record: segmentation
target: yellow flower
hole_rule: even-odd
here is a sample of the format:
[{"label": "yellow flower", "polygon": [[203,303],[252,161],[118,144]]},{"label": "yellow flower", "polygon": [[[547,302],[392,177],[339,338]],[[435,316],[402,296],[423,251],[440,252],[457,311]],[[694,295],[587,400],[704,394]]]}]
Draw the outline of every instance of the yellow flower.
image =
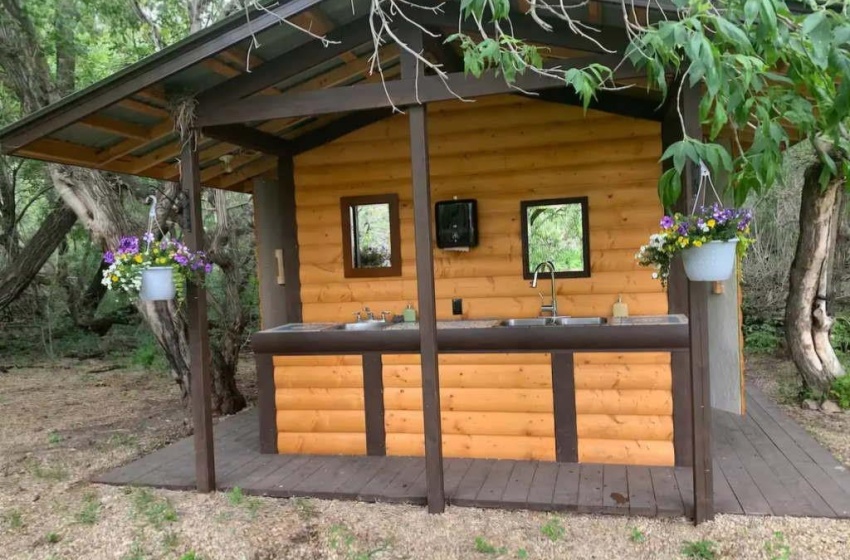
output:
[{"label": "yellow flower", "polygon": [[134,261],[137,263],[142,263],[143,259],[144,258],[140,255],[142,254],[137,254],[136,256],[135,254]]},{"label": "yellow flower", "polygon": [[711,228],[715,227],[716,223],[716,221],[712,218],[713,219],[709,219],[706,223],[709,228]]},{"label": "yellow flower", "polygon": [[701,247],[703,243],[701,240],[697,240],[695,241],[694,242],[694,246],[697,247]]},{"label": "yellow flower", "polygon": [[117,276],[113,275],[111,278],[111,281],[114,282],[118,282],[119,278]]},{"label": "yellow flower", "polygon": [[681,247],[686,247],[689,243],[689,239],[686,237],[681,237],[678,242]]},{"label": "yellow flower", "polygon": [[158,255],[160,252],[161,251],[157,248],[155,248],[154,247],[153,252],[154,255]]}]

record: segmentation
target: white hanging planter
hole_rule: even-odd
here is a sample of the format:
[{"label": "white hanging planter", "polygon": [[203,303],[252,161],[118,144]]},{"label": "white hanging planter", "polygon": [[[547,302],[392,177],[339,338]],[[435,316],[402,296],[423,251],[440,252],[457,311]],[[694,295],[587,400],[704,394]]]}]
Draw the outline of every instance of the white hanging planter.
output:
[{"label": "white hanging planter", "polygon": [[140,295],[140,299],[144,301],[166,301],[175,299],[176,293],[176,289],[174,281],[174,272],[171,266],[165,267],[152,267],[145,269],[142,273]]},{"label": "white hanging planter", "polygon": [[692,281],[723,281],[729,279],[733,273],[736,259],[737,237],[726,241],[711,241],[699,247],[692,247],[681,252],[687,277]]}]

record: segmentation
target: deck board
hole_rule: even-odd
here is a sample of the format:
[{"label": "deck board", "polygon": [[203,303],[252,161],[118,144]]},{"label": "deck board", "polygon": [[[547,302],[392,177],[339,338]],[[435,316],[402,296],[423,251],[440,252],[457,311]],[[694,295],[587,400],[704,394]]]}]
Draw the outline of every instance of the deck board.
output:
[{"label": "deck board", "polygon": [[[715,410],[713,431],[715,510],[720,513],[850,518],[850,472],[758,390],[751,388],[748,395],[748,415],[743,417]],[[690,468],[654,467],[457,458],[444,459],[444,481],[448,503],[455,506],[522,508],[545,511],[575,511],[653,516],[683,516],[692,510],[692,472]],[[260,455],[258,449],[256,410],[251,410],[215,423],[216,464],[219,490],[240,487],[247,494],[281,497],[306,496],[330,499],[424,503],[426,494],[424,460],[420,457],[279,455]],[[193,439],[186,438],[94,478],[94,482],[119,485],[150,486],[181,490],[195,488]]]}]

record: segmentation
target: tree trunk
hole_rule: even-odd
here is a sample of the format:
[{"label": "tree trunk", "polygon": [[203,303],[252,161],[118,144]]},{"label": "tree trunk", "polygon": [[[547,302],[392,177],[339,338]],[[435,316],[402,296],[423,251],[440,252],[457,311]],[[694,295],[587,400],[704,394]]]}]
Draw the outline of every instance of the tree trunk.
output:
[{"label": "tree trunk", "polygon": [[795,255],[791,268],[785,322],[788,347],[805,385],[817,395],[826,395],[833,381],[845,373],[831,344],[829,336],[834,320],[828,313],[827,306],[828,280],[831,275],[832,260],[830,256],[835,247],[836,224],[843,186],[843,179],[833,180],[824,189],[818,184],[822,164],[816,164],[806,172],[801,196],[800,229]]},{"label": "tree trunk", "polygon": [[6,269],[0,271],[0,310],[4,309],[16,299],[29,285],[50,257],[62,242],[70,231],[76,221],[76,216],[73,211],[61,202],[46,218],[15,260],[10,260]]}]

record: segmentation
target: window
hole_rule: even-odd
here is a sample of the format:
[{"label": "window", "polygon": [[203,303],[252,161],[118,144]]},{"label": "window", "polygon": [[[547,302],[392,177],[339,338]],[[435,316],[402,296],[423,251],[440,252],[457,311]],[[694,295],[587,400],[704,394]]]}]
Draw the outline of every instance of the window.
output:
[{"label": "window", "polygon": [[398,195],[393,194],[341,198],[342,234],[344,269],[345,277],[366,277],[401,276],[401,269]]},{"label": "window", "polygon": [[590,269],[588,215],[588,197],[568,198],[528,201],[521,202],[522,239],[524,278],[532,278],[534,269],[542,262],[552,261],[557,278],[590,277]]}]

